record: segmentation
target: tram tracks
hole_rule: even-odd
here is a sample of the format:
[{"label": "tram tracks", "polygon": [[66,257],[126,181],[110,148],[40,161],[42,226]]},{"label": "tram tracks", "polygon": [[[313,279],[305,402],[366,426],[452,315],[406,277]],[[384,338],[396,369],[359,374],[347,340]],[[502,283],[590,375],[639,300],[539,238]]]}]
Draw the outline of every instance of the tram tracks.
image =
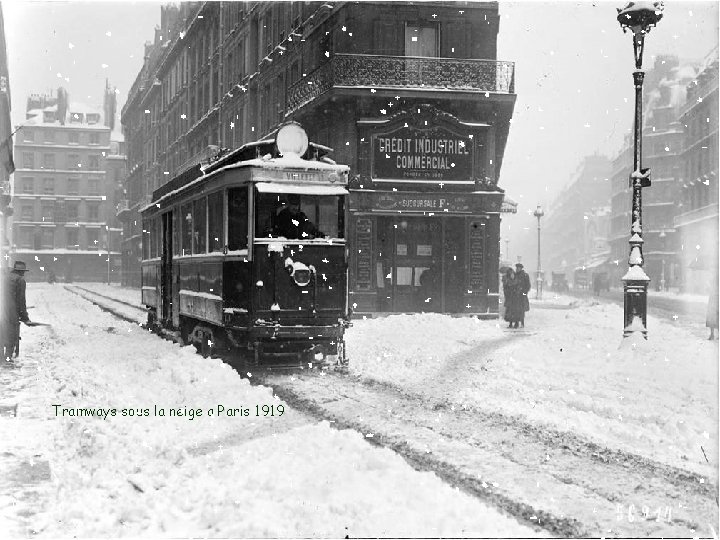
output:
[{"label": "tram tracks", "polygon": [[[606,448],[572,433],[562,432],[489,410],[454,410],[443,403],[389,384],[338,373],[313,371],[296,373],[254,373],[251,382],[271,387],[276,395],[292,406],[340,429],[352,429],[363,434],[370,443],[391,449],[405,458],[415,469],[433,472],[450,484],[539,530],[563,537],[596,536],[670,536],[679,537],[709,535],[718,516],[717,485],[695,473],[660,463],[630,452]],[[116,316],[121,316],[106,303],[116,300],[85,289],[74,292]],[[456,359],[457,369],[462,369],[463,359]]]}]

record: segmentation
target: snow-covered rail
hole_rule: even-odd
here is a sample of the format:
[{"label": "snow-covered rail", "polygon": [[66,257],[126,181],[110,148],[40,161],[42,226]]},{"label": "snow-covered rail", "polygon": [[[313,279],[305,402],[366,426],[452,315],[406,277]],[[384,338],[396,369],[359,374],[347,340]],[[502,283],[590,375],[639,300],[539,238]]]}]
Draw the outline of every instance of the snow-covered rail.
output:
[{"label": "snow-covered rail", "polygon": [[694,536],[718,520],[717,487],[698,475],[627,452],[609,449],[573,434],[554,430],[491,411],[453,410],[440,404],[432,405],[420,397],[388,385],[353,377],[318,373],[296,375],[266,375],[256,382],[272,387],[275,393],[292,406],[329,421],[338,427],[358,430],[372,442],[393,449],[418,469],[432,471],[453,485],[507,512],[523,523],[566,537],[617,536]]}]

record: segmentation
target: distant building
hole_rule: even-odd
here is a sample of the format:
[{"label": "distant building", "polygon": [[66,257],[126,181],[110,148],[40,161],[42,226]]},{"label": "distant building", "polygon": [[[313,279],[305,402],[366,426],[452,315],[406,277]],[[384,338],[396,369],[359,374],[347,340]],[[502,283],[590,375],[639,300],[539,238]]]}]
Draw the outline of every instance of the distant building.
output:
[{"label": "distant building", "polygon": [[678,236],[676,243],[679,248],[680,276],[683,289],[688,292],[706,294],[711,290],[709,284],[712,279],[717,280],[718,248],[718,54],[717,47],[708,56],[698,75],[687,86],[687,99],[681,110],[680,119],[685,131],[682,157],[682,169],[678,210],[673,222]]},{"label": "distant building", "polygon": [[[652,186],[642,189],[642,215],[644,268],[651,281],[650,288],[660,288],[663,283],[668,287],[677,286],[680,273],[680,261],[678,256],[674,218],[678,210],[679,182],[682,177],[682,160],[684,135],[683,126],[680,122],[680,108],[685,102],[686,88],[697,72],[692,65],[682,64],[675,56],[658,56],[645,81],[643,114],[642,166],[650,168]],[[623,147],[613,161],[611,177],[611,193],[610,260],[618,263],[611,265],[613,286],[621,286],[621,276],[627,273],[632,201],[629,180],[633,165],[633,138],[629,133],[625,138]]]},{"label": "distant building", "polygon": [[14,179],[14,203],[15,211],[13,231],[15,257],[26,262],[30,271],[26,277],[30,280],[45,280],[51,270],[59,280],[93,281],[119,280],[119,250],[121,230],[115,215],[115,200],[125,174],[124,146],[121,136],[112,135],[101,110],[69,101],[66,91],[61,88],[56,95],[31,95],[27,102],[26,119],[19,128],[16,136],[15,153],[19,157]]},{"label": "distant building", "polygon": [[11,222],[8,218],[12,216],[13,210],[11,203],[12,190],[10,180],[10,176],[15,170],[13,157],[11,111],[11,103],[6,43],[4,31],[4,21],[2,9],[0,4],[0,267],[7,266],[11,259],[4,257],[10,249],[10,235],[8,229]]},{"label": "distant building", "polygon": [[[202,2],[163,7],[154,42],[146,47],[145,63],[130,91],[121,117],[128,148],[127,200],[119,209],[125,232],[126,284],[138,285],[141,232],[138,213],[157,188],[224,148],[231,149],[273,134],[281,123],[294,119],[302,124],[313,141],[334,148],[333,160],[351,166],[349,229],[351,302],[356,312],[397,312],[429,310],[497,317],[500,213],[515,208],[497,184],[515,102],[514,63],[496,59],[500,23],[497,2],[430,2],[408,3],[368,2]],[[419,295],[421,274],[431,268],[440,274],[432,305]]]},{"label": "distant building", "polygon": [[609,256],[609,245],[607,241],[609,230],[610,175],[611,163],[607,156],[593,155],[587,157],[581,162],[567,187],[560,193],[549,207],[541,229],[545,275],[545,280],[552,281],[552,272],[564,274],[569,281],[574,282],[575,271],[580,270],[578,276],[584,276],[584,270],[590,272],[605,264]]}]

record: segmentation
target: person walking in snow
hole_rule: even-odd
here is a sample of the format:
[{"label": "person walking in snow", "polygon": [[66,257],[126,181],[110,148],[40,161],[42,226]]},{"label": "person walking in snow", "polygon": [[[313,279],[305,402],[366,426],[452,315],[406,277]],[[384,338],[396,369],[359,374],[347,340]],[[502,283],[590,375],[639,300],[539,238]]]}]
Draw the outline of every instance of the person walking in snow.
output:
[{"label": "person walking in snow", "polygon": [[517,328],[521,318],[522,303],[519,283],[517,280],[515,271],[511,268],[508,268],[505,273],[502,279],[505,306],[504,319],[509,323],[508,328]]},{"label": "person walking in snow", "polygon": [[519,301],[520,306],[519,311],[519,323],[524,329],[525,312],[529,311],[529,303],[528,294],[531,288],[529,275],[524,270],[522,263],[516,263],[516,279],[518,283],[519,292],[520,296]]},{"label": "person walking in snow", "polygon": [[30,323],[26,306],[26,284],[24,275],[27,270],[25,263],[20,261],[16,261],[11,272],[3,276],[3,285],[4,291],[3,304],[0,316],[2,320],[0,324],[2,332],[2,349],[3,359],[8,360],[14,356],[17,357],[19,353],[20,327],[20,322]]}]

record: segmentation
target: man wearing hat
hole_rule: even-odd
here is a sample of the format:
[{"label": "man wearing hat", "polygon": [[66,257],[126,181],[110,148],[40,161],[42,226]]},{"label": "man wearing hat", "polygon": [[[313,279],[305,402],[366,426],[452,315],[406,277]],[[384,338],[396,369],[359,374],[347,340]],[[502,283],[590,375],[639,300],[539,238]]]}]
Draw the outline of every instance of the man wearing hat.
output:
[{"label": "man wearing hat", "polygon": [[310,239],[325,236],[317,228],[301,209],[301,196],[296,194],[288,195],[286,207],[278,213],[275,224],[274,232],[277,236],[281,236],[290,239]]},{"label": "man wearing hat", "polygon": [[529,275],[524,270],[523,263],[516,263],[516,279],[519,284],[520,291],[522,294],[522,303],[520,311],[521,318],[520,319],[520,324],[524,329],[524,320],[525,312],[529,311],[529,303],[528,294],[531,288],[531,285]]},{"label": "man wearing hat", "polygon": [[26,306],[26,283],[24,277],[27,268],[24,262],[16,261],[11,271],[7,276],[3,276],[4,296],[2,310],[2,347],[3,359],[7,360],[19,354],[20,322],[30,323]]}]

